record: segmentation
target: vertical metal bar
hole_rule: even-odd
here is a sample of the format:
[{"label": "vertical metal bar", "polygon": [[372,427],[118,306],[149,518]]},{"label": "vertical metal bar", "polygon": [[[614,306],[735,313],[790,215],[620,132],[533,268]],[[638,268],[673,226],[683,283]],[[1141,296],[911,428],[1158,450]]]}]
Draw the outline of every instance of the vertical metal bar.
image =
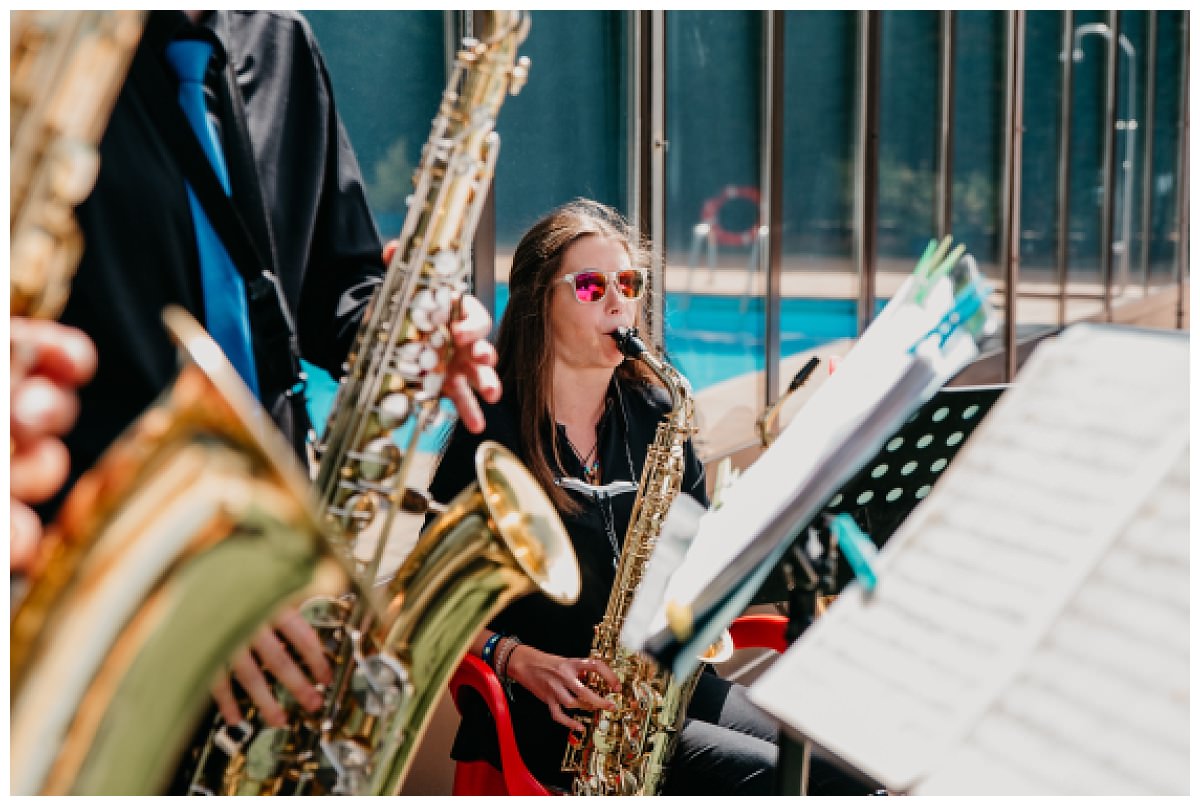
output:
[{"label": "vertical metal bar", "polygon": [[[473,268],[473,293],[495,319],[496,307],[496,226],[495,181],[493,176],[486,191],[486,197],[472,242]],[[464,26],[464,36],[472,36],[474,31],[482,28],[486,24],[482,15],[488,12],[475,11],[463,14]]]},{"label": "vertical metal bar", "polygon": [[953,126],[955,79],[956,11],[944,10],[939,13],[939,127],[937,147],[938,175],[937,197],[935,214],[938,239],[950,234],[952,223],[953,185]]},{"label": "vertical metal bar", "polygon": [[1073,118],[1073,75],[1074,71],[1073,46],[1074,18],[1072,10],[1062,11],[1063,25],[1061,51],[1059,140],[1056,195],[1058,224],[1057,228],[1056,259],[1058,278],[1058,327],[1066,325],[1066,308],[1070,253],[1070,184],[1071,142]]},{"label": "vertical metal bar", "polygon": [[767,224],[765,248],[760,250],[760,260],[765,262],[766,291],[764,333],[765,407],[777,399],[780,387],[781,337],[781,278],[783,131],[784,97],[785,11],[769,11],[764,13],[764,115],[760,164],[761,207],[759,219]]},{"label": "vertical metal bar", "polygon": [[666,154],[669,143],[667,134],[666,51],[666,27],[665,10],[649,11],[649,77],[649,163],[648,234],[652,244],[652,302],[647,324],[652,343],[662,351],[665,346],[663,322],[665,301],[666,241]]},{"label": "vertical metal bar", "polygon": [[1004,148],[1003,146],[1000,263],[1004,277],[1005,317],[1004,337],[1005,347],[1005,382],[1011,382],[1017,371],[1017,347],[1016,340],[1017,318],[1016,303],[1019,274],[1020,201],[1023,125],[1023,84],[1025,11],[1007,11],[1006,16],[1007,42],[1004,87]]},{"label": "vertical metal bar", "polygon": [[1189,196],[1190,180],[1189,168],[1190,156],[1190,100],[1189,96],[1190,74],[1190,12],[1184,10],[1181,15],[1181,47],[1180,86],[1181,100],[1179,150],[1179,170],[1177,184],[1179,227],[1179,246],[1177,254],[1177,293],[1176,328],[1184,328],[1186,296],[1190,282],[1188,274],[1190,242],[1189,238],[1190,216]]},{"label": "vertical metal bar", "polygon": [[859,277],[858,332],[862,333],[874,317],[876,279],[878,196],[881,18],[880,11],[859,11],[859,74],[855,174],[854,260]]},{"label": "vertical metal bar", "polygon": [[1138,265],[1143,276],[1143,296],[1148,293],[1150,276],[1149,249],[1152,234],[1150,229],[1152,219],[1154,139],[1156,107],[1155,98],[1156,84],[1157,34],[1157,12],[1152,10],[1147,12],[1146,84],[1144,124],[1137,129],[1143,140],[1142,198],[1141,203],[1140,226],[1141,236]]},{"label": "vertical metal bar", "polygon": [[497,270],[495,186],[494,178],[488,184],[486,200],[482,209],[472,243],[473,263],[473,292],[495,320],[496,308],[496,278]]},{"label": "vertical metal bar", "polygon": [[466,12],[448,10],[443,12],[443,39],[444,69],[442,85],[444,85],[452,70],[456,53],[462,38],[465,34],[467,23],[463,20],[468,16]]},{"label": "vertical metal bar", "polygon": [[1101,277],[1103,296],[1103,317],[1106,322],[1112,322],[1113,242],[1114,232],[1116,156],[1115,149],[1118,56],[1119,52],[1119,12],[1110,11],[1106,13],[1109,34],[1106,38],[1106,62],[1104,95],[1102,185],[1103,189],[1101,219]]},{"label": "vertical metal bar", "polygon": [[631,154],[627,166],[627,211],[639,233],[646,234],[649,230],[651,189],[649,168],[651,151],[650,126],[651,109],[650,105],[651,91],[650,11],[629,11],[627,60],[629,87],[627,118],[627,135]]}]

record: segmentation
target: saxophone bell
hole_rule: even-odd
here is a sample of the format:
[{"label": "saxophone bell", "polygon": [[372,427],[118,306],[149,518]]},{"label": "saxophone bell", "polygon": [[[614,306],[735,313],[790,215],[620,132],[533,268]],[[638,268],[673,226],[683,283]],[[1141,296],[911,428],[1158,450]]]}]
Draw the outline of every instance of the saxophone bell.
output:
[{"label": "saxophone bell", "polygon": [[348,586],[348,570],[328,553],[315,519],[303,474],[285,443],[215,343],[182,309],[168,308],[163,318],[180,347],[183,366],[173,385],[134,423],[75,486],[40,546],[28,592],[14,610],[10,638],[12,783],[13,794],[156,794],[161,792],[224,663],[286,601],[307,589],[334,591]]}]

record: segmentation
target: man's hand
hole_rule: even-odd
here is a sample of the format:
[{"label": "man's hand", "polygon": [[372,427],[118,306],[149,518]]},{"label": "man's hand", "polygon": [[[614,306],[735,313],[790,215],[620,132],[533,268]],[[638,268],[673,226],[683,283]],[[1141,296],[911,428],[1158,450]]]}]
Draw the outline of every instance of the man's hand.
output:
[{"label": "man's hand", "polygon": [[25,570],[34,557],[43,526],[29,505],[43,502],[55,494],[66,479],[69,471],[69,454],[59,437],[69,431],[78,415],[79,405],[75,390],[92,378],[96,368],[96,351],[91,341],[82,331],[50,321],[19,318],[10,319],[10,570]]},{"label": "man's hand", "polygon": [[[249,647],[237,652],[231,663],[232,673],[257,707],[264,722],[273,727],[284,727],[287,723],[284,709],[276,699],[263,670],[269,670],[284,687],[307,711],[316,712],[324,700],[311,681],[327,685],[332,681],[332,671],[326,659],[316,632],[297,610],[289,607],[284,609],[272,622],[255,636]],[[224,675],[213,685],[212,693],[225,722],[234,726],[243,718],[232,690],[230,676]],[[282,641],[281,636],[297,651],[311,675],[311,679],[294,660]]]},{"label": "man's hand", "polygon": [[463,296],[461,305],[462,317],[451,325],[455,348],[443,389],[444,393],[454,404],[465,427],[473,433],[481,433],[485,424],[484,415],[472,391],[473,386],[488,403],[497,403],[501,394],[501,384],[495,369],[497,354],[494,347],[486,340],[491,328],[491,318],[484,306],[472,295]]},{"label": "man's hand", "polygon": [[[443,392],[454,404],[465,427],[474,434],[482,431],[485,423],[484,416],[472,390],[477,390],[482,398],[489,403],[498,402],[501,392],[501,384],[495,369],[497,358],[496,350],[487,340],[492,324],[492,318],[480,301],[471,295],[465,295],[461,300],[460,317],[449,326],[453,335],[454,351],[443,386]],[[386,245],[383,252],[384,264],[390,263],[399,242],[393,240]]]}]

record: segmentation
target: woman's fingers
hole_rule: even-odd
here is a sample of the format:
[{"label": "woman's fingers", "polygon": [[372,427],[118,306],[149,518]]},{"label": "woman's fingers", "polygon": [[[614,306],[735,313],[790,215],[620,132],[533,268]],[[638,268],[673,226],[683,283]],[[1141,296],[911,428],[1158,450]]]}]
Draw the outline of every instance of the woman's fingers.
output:
[{"label": "woman's fingers", "polygon": [[584,725],[566,714],[557,702],[550,702],[548,705],[552,717],[554,721],[567,727],[573,731],[577,731],[581,732],[585,730]]},{"label": "woman's fingers", "polygon": [[599,675],[603,679],[610,689],[616,689],[620,687],[620,680],[608,665],[604,661],[594,658],[583,659],[581,664],[584,672],[594,673]]}]

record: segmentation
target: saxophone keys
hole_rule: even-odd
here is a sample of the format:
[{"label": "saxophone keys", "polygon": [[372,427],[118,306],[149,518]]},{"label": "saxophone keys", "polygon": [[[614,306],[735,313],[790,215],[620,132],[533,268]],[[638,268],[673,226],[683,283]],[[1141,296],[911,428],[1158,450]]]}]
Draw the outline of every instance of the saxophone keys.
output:
[{"label": "saxophone keys", "polygon": [[422,379],[430,370],[435,369],[440,361],[437,352],[424,343],[418,342],[411,342],[400,347],[397,351],[395,361],[395,368],[397,373],[409,381],[417,381]]},{"label": "saxophone keys", "polygon": [[336,522],[340,522],[341,529],[357,531],[366,527],[372,522],[378,509],[378,500],[374,494],[366,492],[360,492],[350,496],[342,507],[331,507],[327,509],[327,517]]},{"label": "saxophone keys", "polygon": [[449,250],[441,250],[433,259],[431,264],[434,271],[439,277],[453,277],[461,271],[463,263],[460,253]]},{"label": "saxophone keys", "polygon": [[407,395],[399,393],[393,393],[387,395],[380,401],[375,410],[382,428],[386,430],[391,430],[397,428],[407,420],[412,410],[412,404]]},{"label": "saxophone keys", "polygon": [[409,314],[412,323],[417,330],[423,333],[427,333],[435,329],[439,323],[438,318],[437,302],[433,292],[429,288],[424,288],[415,295]]},{"label": "saxophone keys", "polygon": [[362,452],[353,454],[359,465],[359,476],[370,481],[376,481],[394,475],[399,467],[402,457],[399,447],[387,435],[370,441]]},{"label": "saxophone keys", "polygon": [[77,205],[86,199],[93,189],[99,170],[99,154],[82,141],[61,141],[55,145],[51,165],[51,180],[54,193],[61,200],[73,206]]},{"label": "saxophone keys", "polygon": [[529,57],[521,56],[510,72],[510,78],[509,95],[517,96],[526,84],[531,63]]}]

